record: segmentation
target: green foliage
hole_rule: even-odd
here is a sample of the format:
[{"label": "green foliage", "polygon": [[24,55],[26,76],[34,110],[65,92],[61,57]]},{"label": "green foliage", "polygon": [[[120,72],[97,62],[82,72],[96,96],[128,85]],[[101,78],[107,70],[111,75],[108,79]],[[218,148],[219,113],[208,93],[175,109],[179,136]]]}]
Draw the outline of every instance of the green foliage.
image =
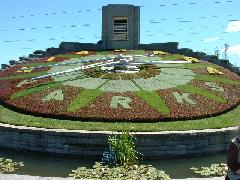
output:
[{"label": "green foliage", "polygon": [[200,174],[202,176],[213,177],[218,176],[222,176],[226,175],[227,171],[227,164],[222,163],[220,164],[213,164],[209,167],[205,167],[197,168],[195,167],[189,168],[195,172],[193,173]]},{"label": "green foliage", "polygon": [[70,58],[68,59],[73,58],[81,58],[84,56],[80,54],[59,54],[54,57],[66,58]]},{"label": "green foliage", "polygon": [[68,111],[71,112],[75,112],[82,108],[86,106],[93,101],[99,96],[103,93],[103,92],[97,89],[86,89],[82,91],[71,103],[68,108]]},{"label": "green foliage", "polygon": [[32,63],[20,64],[20,66],[24,67],[28,67],[41,66],[45,66],[57,64],[57,62],[44,62],[40,63]]},{"label": "green foliage", "polygon": [[41,50],[36,50],[32,53],[35,54],[45,54],[45,51]]},{"label": "green foliage", "polygon": [[184,57],[183,55],[175,54],[170,54],[168,55],[167,55],[163,57],[161,57],[161,60],[178,60]]},{"label": "green foliage", "polygon": [[112,54],[110,52],[106,51],[100,51],[96,52],[96,55],[107,55],[105,56]]},{"label": "green foliage", "polygon": [[218,82],[226,84],[240,84],[240,80],[233,80],[222,77],[224,76],[218,75],[198,75],[194,77],[196,78],[194,79],[204,81],[209,81]]},{"label": "green foliage", "polygon": [[114,70],[127,70],[127,67],[123,65],[122,66],[118,65],[120,66],[116,66],[115,65]]},{"label": "green foliage", "polygon": [[123,132],[121,133],[122,134],[109,136],[108,141],[108,142],[110,149],[116,152],[116,156],[117,164],[121,166],[128,166],[136,164],[138,160],[138,156],[141,155],[140,153],[136,151],[135,142],[136,139],[128,132]]},{"label": "green foliage", "polygon": [[21,162],[14,162],[14,161],[10,159],[0,158],[0,173],[11,173],[16,171],[22,167],[25,165]]},{"label": "green foliage", "polygon": [[103,76],[103,72],[100,67],[96,67],[94,68],[85,69],[84,71],[84,75],[85,74],[91,77],[96,78],[101,78]]},{"label": "green foliage", "polygon": [[[142,65],[140,66],[140,70],[139,72],[131,73],[106,73],[100,69],[100,67],[89,69],[84,70],[84,73],[89,76],[94,78],[98,78],[102,77],[103,79],[120,80],[129,80],[142,78],[146,79],[154,76],[159,74],[160,72],[159,68],[155,67],[157,66],[149,65]],[[124,66],[115,66],[114,70],[126,70],[128,69]]]},{"label": "green foliage", "polygon": [[170,114],[170,110],[158,93],[154,91],[139,91],[134,93],[136,94],[136,95],[140,97],[144,100],[151,106],[159,112],[165,114]]},{"label": "green foliage", "polygon": [[206,67],[210,66],[214,68],[219,68],[219,66],[217,65],[205,63],[191,63],[189,64],[183,64],[183,67],[192,69],[195,68],[208,68]]},{"label": "green foliage", "polygon": [[37,73],[32,73],[22,74],[11,76],[0,78],[0,80],[11,80],[18,79],[31,78],[41,76],[48,74],[47,72],[35,72]]},{"label": "green foliage", "polygon": [[178,86],[178,90],[179,89],[185,92],[189,92],[195,94],[206,97],[217,102],[222,103],[227,103],[227,100],[226,100],[222,97],[216,95],[202,88],[193,86],[194,85],[181,85],[183,86]]},{"label": "green foliage", "polygon": [[135,55],[145,55],[146,54],[145,50],[134,50],[130,52],[132,53],[130,54]]},{"label": "green foliage", "polygon": [[54,88],[59,87],[61,84],[57,82],[53,82],[51,83],[46,83],[37,85],[30,88],[25,89],[19,92],[15,93],[11,95],[10,99],[13,100],[20,97],[24,97],[34,93],[37,93],[45,90],[51,88],[51,89]]},{"label": "green foliage", "polygon": [[120,180],[118,179],[125,180],[135,180],[144,179],[153,180],[157,179],[166,180],[170,180],[170,177],[164,171],[158,170],[150,165],[143,165],[137,166],[139,165],[126,166],[128,167],[120,166],[111,168],[107,166],[104,166],[100,163],[96,162],[92,169],[88,169],[84,167],[80,167],[76,170],[72,170],[72,174],[69,174],[70,177],[74,177],[76,179],[91,179],[112,180]]}]

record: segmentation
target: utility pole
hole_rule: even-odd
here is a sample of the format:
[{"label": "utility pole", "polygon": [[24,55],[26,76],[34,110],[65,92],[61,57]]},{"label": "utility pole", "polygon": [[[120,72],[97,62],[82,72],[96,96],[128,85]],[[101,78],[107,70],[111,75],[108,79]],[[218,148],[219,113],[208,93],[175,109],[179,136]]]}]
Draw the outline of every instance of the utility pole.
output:
[{"label": "utility pole", "polygon": [[228,44],[223,45],[225,46],[224,53],[224,59],[227,60],[227,53],[229,46]]}]

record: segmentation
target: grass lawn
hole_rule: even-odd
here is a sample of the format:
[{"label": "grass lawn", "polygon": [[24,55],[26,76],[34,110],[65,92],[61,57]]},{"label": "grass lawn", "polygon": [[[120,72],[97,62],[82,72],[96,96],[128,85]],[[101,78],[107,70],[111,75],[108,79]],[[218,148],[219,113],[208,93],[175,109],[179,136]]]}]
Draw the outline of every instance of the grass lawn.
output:
[{"label": "grass lawn", "polygon": [[54,57],[67,58],[81,58],[84,56],[77,54],[59,54]]},{"label": "grass lawn", "polygon": [[111,53],[107,51],[98,51],[97,50],[96,55],[111,55]]},{"label": "grass lawn", "polygon": [[122,123],[86,122],[77,121],[61,120],[40,117],[36,117],[28,115],[21,114],[10,110],[0,106],[0,123],[3,123],[15,125],[32,126],[45,128],[62,129],[80,130],[113,131],[123,131],[121,130],[130,131],[173,131],[177,130],[181,131],[186,130],[191,130],[196,129],[194,130],[207,129],[215,129],[228,127],[239,126],[240,124],[240,106],[227,113],[214,117],[197,120],[192,120],[169,122],[147,123]]},{"label": "grass lawn", "polygon": [[51,65],[58,64],[58,62],[43,62],[41,63],[34,63],[20,64],[20,66],[25,67],[31,67],[42,66],[46,66]]},{"label": "grass lawn", "polygon": [[0,78],[0,80],[11,80],[18,79],[31,78],[44,75],[49,74],[46,72],[38,72],[34,73],[22,74],[11,76]]},{"label": "grass lawn", "polygon": [[145,55],[146,53],[146,51],[144,50],[135,50],[130,52],[132,53],[130,54],[137,55]]}]

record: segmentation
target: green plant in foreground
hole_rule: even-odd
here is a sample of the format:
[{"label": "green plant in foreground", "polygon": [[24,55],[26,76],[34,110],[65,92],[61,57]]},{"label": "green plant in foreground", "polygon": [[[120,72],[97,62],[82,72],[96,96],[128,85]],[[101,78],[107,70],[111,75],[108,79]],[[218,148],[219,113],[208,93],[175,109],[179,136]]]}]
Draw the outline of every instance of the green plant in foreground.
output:
[{"label": "green plant in foreground", "polygon": [[127,166],[136,164],[138,160],[138,156],[141,155],[140,153],[136,151],[135,142],[136,138],[135,138],[128,132],[123,132],[121,133],[122,134],[109,136],[108,141],[108,142],[110,149],[111,150],[115,151],[116,155],[116,161],[118,165],[123,166]]},{"label": "green plant in foreground", "polygon": [[150,165],[143,165],[137,166],[139,165],[126,166],[128,167],[120,166],[111,168],[107,166],[103,166],[100,162],[96,162],[92,169],[88,169],[85,167],[80,167],[76,170],[72,170],[72,174],[69,174],[70,177],[74,177],[76,179],[93,179],[110,180],[114,179],[129,180],[136,180],[145,179],[152,180],[157,179],[166,180],[170,180],[170,177],[164,171],[158,170]]},{"label": "green plant in foreground", "polygon": [[195,167],[189,168],[195,172],[193,173],[200,174],[201,176],[205,176],[209,177],[214,176],[222,176],[226,175],[227,168],[227,164],[222,163],[220,164],[213,164],[209,167],[205,167],[197,168]]},{"label": "green plant in foreground", "polygon": [[24,166],[25,165],[21,162],[15,162],[10,159],[0,158],[0,173],[10,173],[14,172]]}]

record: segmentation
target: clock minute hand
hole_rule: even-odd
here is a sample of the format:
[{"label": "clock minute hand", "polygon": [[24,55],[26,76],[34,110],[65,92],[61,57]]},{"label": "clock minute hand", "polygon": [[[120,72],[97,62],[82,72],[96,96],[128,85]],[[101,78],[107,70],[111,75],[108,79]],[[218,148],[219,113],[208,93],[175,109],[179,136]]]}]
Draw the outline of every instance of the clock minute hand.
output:
[{"label": "clock minute hand", "polygon": [[24,67],[24,70],[32,70],[46,68],[58,66],[61,66],[74,65],[81,63],[84,63],[96,61],[107,61],[111,59],[112,58],[100,58],[98,59],[92,60],[82,59],[78,61],[74,62],[64,62],[53,64],[47,65],[43,66],[45,65],[40,66],[28,67]]},{"label": "clock minute hand", "polygon": [[107,65],[117,64],[121,62],[119,61],[109,60],[106,62],[101,62],[88,65],[84,65],[76,68],[70,69],[64,71],[56,72],[41,76],[35,77],[30,79],[29,81],[32,81],[41,79],[50,77],[54,76],[61,75],[68,73],[75,72],[82,70],[91,68],[95,67],[99,67]]}]

